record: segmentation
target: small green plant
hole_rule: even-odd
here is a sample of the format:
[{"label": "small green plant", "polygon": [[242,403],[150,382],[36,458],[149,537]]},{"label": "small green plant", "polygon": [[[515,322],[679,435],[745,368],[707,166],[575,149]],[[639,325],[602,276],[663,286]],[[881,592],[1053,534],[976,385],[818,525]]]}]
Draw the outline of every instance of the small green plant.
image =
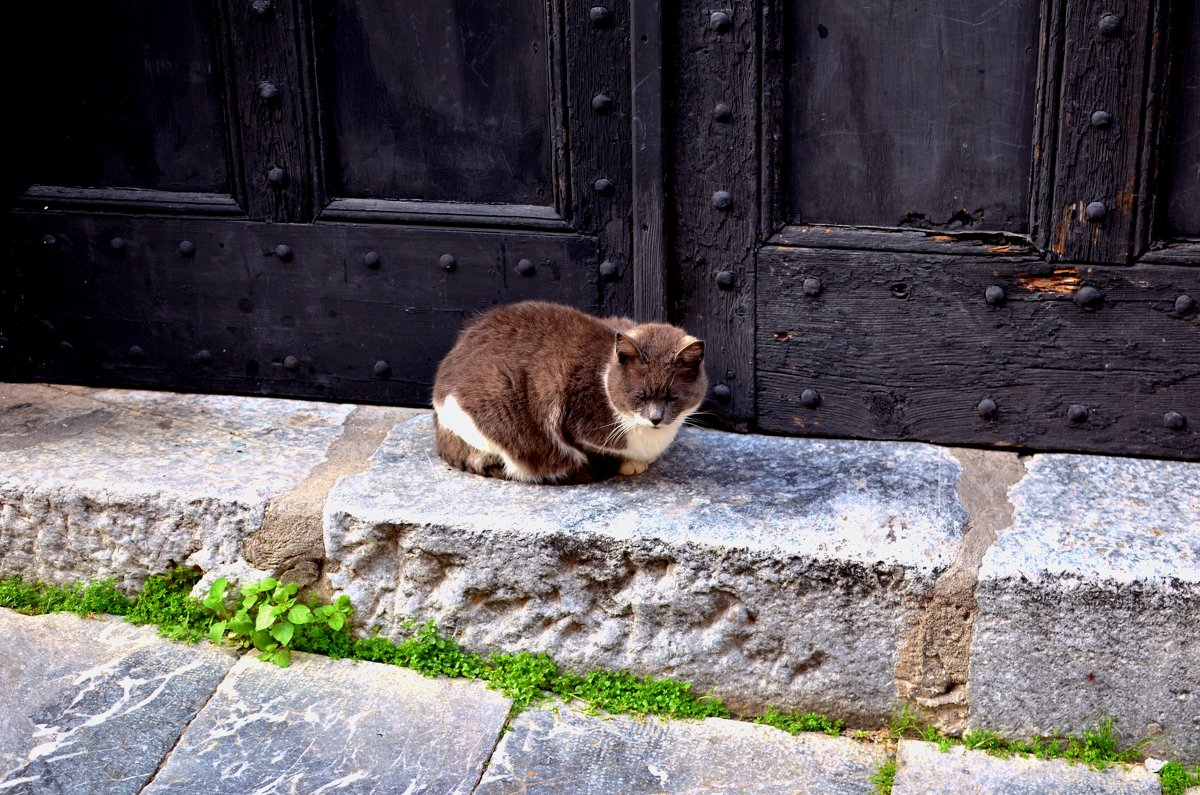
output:
[{"label": "small green plant", "polygon": [[1163,795],[1184,795],[1189,788],[1200,784],[1200,764],[1193,771],[1189,771],[1182,765],[1175,762],[1168,762],[1159,772],[1160,782]]},{"label": "small green plant", "polygon": [[314,623],[323,624],[334,632],[342,632],[352,610],[347,596],[343,595],[331,604],[322,606],[307,605],[297,601],[298,586],[294,583],[283,583],[271,578],[245,585],[240,589],[240,599],[231,607],[226,604],[227,578],[215,580],[202,604],[215,618],[208,631],[209,639],[218,644],[227,638],[244,648],[256,648],[263,659],[285,668],[290,662],[291,648],[297,627]]},{"label": "small green plant", "polygon": [[205,637],[213,620],[212,615],[195,599],[190,596],[190,590],[201,577],[198,571],[181,567],[165,574],[150,577],[137,596],[133,607],[126,616],[126,620],[137,625],[154,625],[161,635],[170,639],[194,643]]},{"label": "small green plant", "polygon": [[889,728],[892,735],[898,738],[920,734],[922,726],[918,715],[909,704],[903,703],[893,713],[889,723]]},{"label": "small green plant", "polygon": [[875,773],[871,776],[870,781],[875,787],[875,795],[891,795],[893,789],[897,766],[896,759],[888,757],[877,769]]},{"label": "small green plant", "polygon": [[86,585],[77,583],[65,588],[43,583],[29,583],[14,577],[0,580],[0,605],[27,615],[38,615],[56,612],[73,612],[82,616],[97,613],[126,615],[134,605],[134,601],[120,592],[112,579],[95,581]]},{"label": "small green plant", "polygon": [[822,732],[831,736],[839,736],[844,726],[843,721],[832,719],[818,713],[782,713],[774,709],[769,709],[765,714],[755,720],[756,723],[768,725],[784,730],[794,735],[800,732]]},{"label": "small green plant", "polygon": [[942,732],[934,727],[926,727],[921,732],[921,736],[924,741],[937,744],[942,753],[947,752],[953,745],[957,744],[957,740],[946,735]]}]

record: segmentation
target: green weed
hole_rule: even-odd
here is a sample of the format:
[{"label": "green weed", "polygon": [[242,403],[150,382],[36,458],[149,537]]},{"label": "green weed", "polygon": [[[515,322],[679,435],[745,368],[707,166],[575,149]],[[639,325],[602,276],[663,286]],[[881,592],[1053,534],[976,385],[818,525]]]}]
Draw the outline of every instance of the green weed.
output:
[{"label": "green weed", "polygon": [[1184,795],[1188,788],[1200,785],[1200,764],[1193,771],[1189,771],[1182,765],[1175,762],[1168,762],[1159,772],[1161,786],[1163,795]]},{"label": "green weed", "polygon": [[96,581],[86,585],[78,583],[66,588],[40,583],[27,583],[18,578],[0,579],[0,606],[28,615],[38,615],[56,612],[72,612],[82,616],[97,613],[126,615],[135,603],[119,591],[112,579]]},{"label": "green weed", "polygon": [[897,766],[895,758],[887,758],[877,769],[875,773],[871,776],[870,781],[875,787],[875,795],[890,795],[893,789]]},{"label": "green weed", "polygon": [[839,736],[845,724],[840,720],[835,720],[817,713],[782,713],[774,709],[769,709],[764,715],[756,719],[756,723],[769,725],[786,731],[794,735],[800,732],[822,732],[831,736]]},{"label": "green weed", "polygon": [[285,668],[290,662],[291,650],[297,627],[312,624],[323,624],[335,634],[346,630],[352,610],[348,597],[343,595],[329,605],[303,604],[297,598],[299,587],[294,583],[283,583],[272,578],[242,586],[239,597],[232,605],[227,603],[228,580],[222,577],[213,582],[209,592],[200,604],[213,616],[207,635],[215,645],[227,639],[244,648],[256,648],[263,659]]}]

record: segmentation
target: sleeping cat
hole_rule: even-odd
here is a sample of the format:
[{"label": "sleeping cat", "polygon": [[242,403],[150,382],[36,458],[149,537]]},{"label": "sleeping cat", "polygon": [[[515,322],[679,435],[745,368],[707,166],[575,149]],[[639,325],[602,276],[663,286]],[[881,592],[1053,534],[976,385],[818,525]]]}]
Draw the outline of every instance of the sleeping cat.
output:
[{"label": "sleeping cat", "polygon": [[448,463],[467,472],[533,483],[584,483],[616,474],[631,475],[643,472],[671,443],[685,420],[701,404],[708,384],[702,367],[704,343],[667,324],[637,324],[625,318],[600,319],[565,306],[542,302],[526,302],[495,308],[470,322],[438,369],[432,394],[438,454]]}]

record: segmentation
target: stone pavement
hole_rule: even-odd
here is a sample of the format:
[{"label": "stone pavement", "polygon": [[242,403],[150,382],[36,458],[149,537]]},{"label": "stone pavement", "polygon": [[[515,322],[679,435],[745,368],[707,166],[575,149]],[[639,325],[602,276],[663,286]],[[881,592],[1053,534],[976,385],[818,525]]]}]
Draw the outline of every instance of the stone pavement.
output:
[{"label": "stone pavement", "polygon": [[[587,714],[562,703],[526,709],[505,728],[511,701],[477,682],[426,677],[391,666],[297,654],[287,670],[204,643],[190,646],[159,639],[151,628],[130,626],[114,618],[83,619],[69,613],[30,617],[0,609],[0,781],[0,793],[218,793],[271,795],[289,793],[426,793],[633,795],[643,793],[800,793],[804,795],[869,795],[875,791],[870,780],[889,754],[881,745],[816,734],[791,735],[769,727],[729,720],[680,721]],[[1010,795],[1157,795],[1158,778],[1141,766],[1097,771],[1060,762],[996,758],[958,748],[944,754],[925,742],[900,742],[893,795],[987,793]]]},{"label": "stone pavement", "polygon": [[1021,738],[1060,730],[1076,735],[1108,714],[1126,739],[1149,739],[1148,753],[1194,764],[1200,759],[1200,472],[1198,464],[1073,455],[1030,456],[918,444],[746,436],[690,429],[643,476],[578,487],[535,487],[470,476],[446,467],[433,452],[429,415],[411,410],[269,399],[0,384],[0,574],[61,583],[109,576],[133,590],[149,575],[182,564],[239,580],[277,574],[323,591],[350,594],[362,629],[396,635],[403,620],[435,620],[472,651],[546,651],[573,669],[606,668],[685,679],[747,714],[766,709],[818,711],[864,726],[881,726],[899,702],[915,706],[923,720],[952,733],[979,727]]}]

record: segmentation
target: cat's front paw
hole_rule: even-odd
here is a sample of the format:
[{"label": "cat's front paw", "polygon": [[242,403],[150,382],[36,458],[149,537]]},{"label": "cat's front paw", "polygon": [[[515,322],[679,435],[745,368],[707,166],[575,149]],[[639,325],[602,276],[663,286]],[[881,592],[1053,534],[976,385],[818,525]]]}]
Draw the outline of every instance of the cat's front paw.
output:
[{"label": "cat's front paw", "polygon": [[620,466],[619,473],[626,476],[641,474],[647,469],[649,463],[638,461],[628,460],[624,460]]}]

